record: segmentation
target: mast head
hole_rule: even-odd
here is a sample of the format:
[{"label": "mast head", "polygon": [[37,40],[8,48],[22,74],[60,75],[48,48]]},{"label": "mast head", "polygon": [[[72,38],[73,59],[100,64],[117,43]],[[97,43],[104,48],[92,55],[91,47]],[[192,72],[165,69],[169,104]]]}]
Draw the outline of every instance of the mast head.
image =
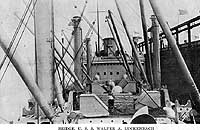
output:
[{"label": "mast head", "polygon": [[81,20],[81,17],[79,16],[74,16],[69,24],[69,26],[75,26],[73,27],[77,28]]},{"label": "mast head", "polygon": [[104,38],[103,40],[104,50],[106,53],[106,55],[111,56],[113,56],[115,54],[116,50],[116,44],[114,40],[114,38]]}]

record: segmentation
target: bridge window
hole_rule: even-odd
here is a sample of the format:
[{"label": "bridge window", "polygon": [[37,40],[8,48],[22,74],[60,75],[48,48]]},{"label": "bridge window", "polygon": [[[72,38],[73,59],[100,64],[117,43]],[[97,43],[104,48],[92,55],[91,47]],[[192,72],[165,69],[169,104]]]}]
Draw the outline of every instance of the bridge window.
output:
[{"label": "bridge window", "polygon": [[104,75],[106,75],[106,72],[104,72]]},{"label": "bridge window", "polygon": [[41,124],[50,124],[50,122],[41,122]]},{"label": "bridge window", "polygon": [[119,72],[116,72],[117,75],[119,75]]},{"label": "bridge window", "polygon": [[27,124],[35,124],[35,122],[27,122]]},{"label": "bridge window", "polygon": [[113,72],[110,72],[110,75],[113,75]]}]

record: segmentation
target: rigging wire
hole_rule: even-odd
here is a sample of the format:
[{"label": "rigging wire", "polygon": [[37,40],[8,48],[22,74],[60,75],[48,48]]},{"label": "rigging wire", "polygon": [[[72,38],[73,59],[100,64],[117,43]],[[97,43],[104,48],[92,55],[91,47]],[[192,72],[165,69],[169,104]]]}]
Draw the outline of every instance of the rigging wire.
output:
[{"label": "rigging wire", "polygon": [[[128,2],[127,0],[126,3],[127,7],[129,7],[136,15],[140,20],[141,15],[140,17],[140,15],[136,10],[135,11],[133,7],[131,7],[131,6]],[[147,27],[150,28],[150,27],[147,23]]]},{"label": "rigging wire", "polygon": [[[58,66],[58,63],[59,59],[57,58],[55,58],[56,63]],[[63,63],[59,63],[65,68],[63,69],[67,70],[65,66],[64,67]],[[56,53],[58,56],[58,52],[57,54],[56,50],[54,50]],[[73,82],[71,83],[75,85],[75,82]],[[57,67],[61,69],[61,67],[59,66]],[[69,78],[69,76],[68,75],[64,75],[67,76]],[[72,75],[70,78],[73,78]]]},{"label": "rigging wire", "polygon": [[[94,30],[94,32],[95,32],[94,28],[93,28],[90,26],[93,31],[90,33],[90,38],[92,35]],[[91,63],[93,63],[96,56],[95,54],[92,59]],[[66,86],[68,85],[71,80],[72,77],[71,76]],[[84,81],[87,77],[86,77],[82,80]],[[102,50],[103,46],[103,44],[101,47]],[[90,66],[89,71],[91,68]],[[73,63],[72,61],[71,65]],[[85,38],[86,40],[86,35]],[[89,36],[89,33],[88,34]],[[83,53],[82,54],[83,56]],[[71,66],[70,67],[71,69]],[[97,68],[96,69],[97,71]],[[66,74],[65,73],[65,75],[66,75]]]},{"label": "rigging wire", "polygon": [[[55,59],[55,65],[57,69],[56,69],[59,79],[61,85],[62,83],[61,74],[60,73],[57,61]],[[53,58],[58,59],[56,57]]]},{"label": "rigging wire", "polygon": [[[64,58],[66,53],[68,53],[69,56],[73,59],[73,58],[69,52],[68,51],[69,46],[71,46],[71,43],[74,37],[73,32],[76,30],[73,30],[72,35],[69,41],[65,34],[63,30],[62,32],[64,35],[64,36],[68,43],[68,46],[65,48],[61,43],[57,37],[56,38],[56,39],[64,49],[65,51],[63,54],[63,55],[60,60],[59,63],[60,65],[61,61],[62,59],[63,61],[63,57]],[[77,26],[79,26],[80,23],[84,13],[87,6],[87,1],[85,1],[85,4],[82,11],[78,11],[80,12],[80,20]],[[74,5],[75,9],[76,8],[78,7]]]},{"label": "rigging wire", "polygon": [[[61,42],[55,34],[54,36],[55,38],[65,51],[65,53],[69,53],[68,54],[72,60],[73,58],[73,57],[67,50]],[[61,57],[64,58],[64,56]]]},{"label": "rigging wire", "polygon": [[[68,81],[66,85],[67,87],[70,82],[72,78],[72,76],[71,76]],[[92,64],[96,56],[94,55],[91,62]],[[84,81],[86,78],[86,77],[82,80]],[[91,68],[90,66],[89,71]],[[73,63],[72,61],[71,65]],[[67,74],[68,73],[64,74],[67,75]],[[83,53],[82,52],[82,54],[83,54]],[[70,67],[71,69],[71,66]]]},{"label": "rigging wire", "polygon": [[[92,28],[89,28],[88,32],[87,32],[83,41],[81,44],[81,45],[78,50],[74,57],[75,58],[71,58],[74,59],[78,56],[77,55],[83,46],[83,42],[84,43],[86,38],[90,35],[91,32],[92,34]],[[69,68],[71,68],[74,63],[74,61],[70,64]],[[61,57],[61,58],[58,65],[59,67],[59,65],[63,59],[63,57]],[[57,37],[56,36],[56,40],[57,40],[60,45],[61,43]],[[94,25],[95,24],[95,20],[92,24]],[[70,76],[70,80],[67,82],[70,82],[71,78]],[[63,47],[62,44],[61,46]],[[81,56],[83,53],[82,51],[82,53]],[[66,51],[67,51],[67,50],[66,49]]]},{"label": "rigging wire", "polygon": [[[84,41],[83,43],[82,41],[81,45],[78,50],[74,57],[70,56],[72,60],[73,58],[73,60],[76,59],[77,55],[83,46]],[[59,39],[55,36],[55,37],[58,42],[62,47],[63,48],[64,48],[67,53],[71,55],[64,47],[61,43]],[[60,57],[63,58],[59,61],[61,62],[62,61],[64,57]],[[90,32],[92,30],[90,29],[88,32]],[[87,33],[86,36],[90,34],[88,33]],[[72,61],[72,63],[73,63],[73,62]],[[70,66],[71,66],[71,65],[70,64]]]},{"label": "rigging wire", "polygon": [[[72,79],[72,76],[71,76],[68,81],[66,85],[67,87],[68,85]],[[91,62],[92,64],[96,56],[94,55]],[[83,81],[86,80],[87,77],[86,76],[83,80]],[[91,68],[90,66],[89,71]],[[64,74],[67,75],[67,74],[68,73]],[[70,68],[71,68],[71,67],[70,66]]]},{"label": "rigging wire", "polygon": [[[71,76],[66,85],[67,87],[70,82],[72,77],[72,76]],[[92,64],[96,56],[94,55],[91,62]],[[86,76],[84,80],[83,78],[83,82],[86,78]],[[89,71],[91,68],[90,66]],[[71,65],[73,63],[72,61]],[[67,75],[67,74],[68,73],[64,74]],[[82,52],[82,54],[83,54],[83,53]],[[71,66],[70,67],[71,69]]]},{"label": "rigging wire", "polygon": [[[136,55],[138,55],[137,52],[135,45],[133,44],[132,43],[129,33],[127,29],[127,27],[122,15],[119,5],[117,0],[115,0],[115,3],[117,7],[119,15],[120,15],[121,20],[123,24],[123,26],[125,30],[129,41],[133,49],[134,54],[137,62],[140,68],[147,83],[148,83],[148,81],[146,77],[145,72],[144,72],[142,64],[141,64],[138,56]],[[142,86],[142,84],[140,81],[139,84],[141,86],[139,86],[149,97],[158,108],[159,106],[147,92]]]},{"label": "rigging wire", "polygon": [[[58,64],[59,59],[58,58],[54,58],[57,59],[55,61],[58,66]],[[56,70],[59,71],[59,69],[63,69],[59,66],[57,67],[60,68]],[[64,75],[68,77],[69,78],[73,78],[68,76],[68,75]],[[59,78],[61,80],[61,77],[60,75]],[[73,84],[75,85],[74,81]],[[61,82],[63,81],[60,81],[60,83]],[[55,51],[55,50],[54,49],[54,51]],[[62,65],[63,67],[63,64]],[[64,69],[65,69],[65,68],[64,67]]]},{"label": "rigging wire", "polygon": [[[111,12],[112,16],[114,16],[114,17],[119,24],[123,26],[122,24],[117,18],[114,14],[115,13]],[[120,28],[117,29],[121,30],[125,35],[125,31]],[[136,66],[141,73],[141,70],[137,64]],[[133,57],[131,57],[132,61],[134,61]],[[118,27],[119,27],[119,26],[118,25]]]},{"label": "rigging wire", "polygon": [[[12,57],[13,59],[14,53],[15,53],[20,42],[25,31],[25,30],[30,18],[32,15],[30,14],[25,24],[26,26],[25,25],[20,36],[15,47],[13,51],[13,54],[12,54],[8,63],[0,79],[0,83],[1,83],[5,75],[5,73],[6,73],[9,66],[11,62]],[[36,4],[37,0],[35,0],[35,2],[31,11],[32,13]],[[9,51],[7,53],[9,53],[10,49]],[[7,54],[6,55],[7,58]]]},{"label": "rigging wire", "polygon": [[[74,49],[71,44],[72,41],[74,37],[74,35],[71,36],[70,39],[68,39],[64,31],[65,30],[61,30],[62,33],[64,37],[67,41],[68,42],[68,46],[66,48],[67,51],[69,47],[74,51]],[[73,30],[72,29],[72,31],[73,31]]]},{"label": "rigging wire", "polygon": [[126,2],[127,6],[136,14],[136,17],[137,15],[139,19],[140,17],[140,16],[138,12],[137,13],[135,9],[134,11],[134,7],[133,9],[128,2],[127,0]]},{"label": "rigging wire", "polygon": [[4,56],[4,57],[0,65],[0,71],[2,69],[3,65],[4,64],[7,57],[7,55],[6,54],[9,53],[12,47],[17,36],[24,21],[28,12],[31,5],[33,1],[34,0],[30,0],[28,6],[26,7],[21,19],[16,29],[11,41],[10,42],[6,53]]},{"label": "rigging wire", "polygon": [[[117,16],[115,16],[113,12],[111,12],[112,16],[114,16],[115,19],[116,19],[117,23],[119,23],[121,26],[117,26],[118,28],[121,32],[124,33],[125,36],[125,32],[123,28],[123,26],[122,23],[119,21],[119,19],[117,18]],[[122,26],[122,27],[121,27]]]},{"label": "rigging wire", "polygon": [[[81,44],[81,45],[78,50],[79,51],[75,54],[74,58],[71,56],[70,56],[72,59],[76,58],[78,53],[83,45],[83,44],[85,41],[85,39],[89,36],[87,35],[91,35],[89,34],[93,32],[91,32],[92,30],[91,26],[90,28],[86,34],[84,39],[82,43]],[[55,36],[56,39],[61,46],[64,47],[61,43],[59,39]],[[63,59],[65,55],[64,54],[61,58],[60,62],[59,62],[60,64],[61,60],[63,60]],[[64,53],[69,53],[67,48],[65,48],[65,50],[66,52]],[[95,19],[92,23],[92,27],[95,23]],[[66,36],[66,38],[67,38],[67,37]],[[71,66],[71,65],[70,64],[70,66]]]},{"label": "rigging wire", "polygon": [[[71,74],[78,85],[80,87],[78,88],[82,90],[80,91],[85,91],[85,88],[84,87],[74,73],[70,70],[65,61],[63,61],[63,59],[61,64],[66,70],[67,71]],[[59,52],[58,52],[56,48],[54,48],[55,51],[59,58],[61,58],[61,56]]]},{"label": "rigging wire", "polygon": [[[119,46],[117,45],[115,36],[111,26],[108,19],[110,18],[107,18],[108,25],[112,34],[115,41],[115,43],[119,51],[120,51]],[[110,50],[118,61],[120,62],[118,63],[123,63],[123,66],[128,73],[128,70],[124,63],[123,57],[122,59],[121,57],[122,61],[120,61],[119,57],[117,57],[111,49],[112,48],[109,48]],[[134,75],[132,75],[133,79],[137,82],[138,81]],[[120,55],[122,56],[121,52]],[[109,11],[110,13],[112,12],[110,11]]]},{"label": "rigging wire", "polygon": [[[27,6],[28,8],[28,4],[24,1],[26,0],[23,0],[23,2],[26,8]],[[30,14],[31,12],[31,14],[34,18],[33,12],[32,12],[29,10],[28,10]]]},{"label": "rigging wire", "polygon": [[[26,27],[30,33],[34,36],[34,32],[27,26]],[[20,21],[20,17],[16,14],[18,13],[14,13],[14,14],[19,21]],[[24,21],[23,24],[25,27]]]},{"label": "rigging wire", "polygon": [[0,116],[0,119],[8,123],[11,123],[11,121],[9,121],[6,119]]}]

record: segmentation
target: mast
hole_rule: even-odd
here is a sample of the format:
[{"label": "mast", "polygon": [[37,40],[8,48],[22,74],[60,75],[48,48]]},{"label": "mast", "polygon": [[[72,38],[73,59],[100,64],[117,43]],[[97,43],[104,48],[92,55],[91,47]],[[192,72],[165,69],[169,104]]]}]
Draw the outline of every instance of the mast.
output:
[{"label": "mast", "polygon": [[153,74],[154,84],[154,88],[155,88],[159,89],[161,86],[161,75],[160,60],[160,52],[159,37],[159,27],[158,22],[155,15],[153,15],[151,16],[152,24],[151,31],[152,35],[153,49],[153,65],[152,63],[153,67]]},{"label": "mast", "polygon": [[148,37],[147,28],[145,13],[144,8],[144,0],[139,0],[140,7],[141,17],[143,32],[144,40],[145,44],[146,56],[146,61],[147,69],[146,69],[148,81],[149,81],[151,85],[154,85],[153,81],[154,82],[153,78],[152,69],[151,55],[148,43],[149,41]]},{"label": "mast", "polygon": [[36,55],[37,63],[36,68],[37,66],[38,85],[40,88],[40,89],[48,101],[49,104],[52,104],[54,96],[53,97],[54,84],[55,86],[54,79],[54,54],[53,50],[54,46],[54,40],[53,35],[54,37],[53,17],[52,18],[53,12],[53,0],[41,0],[37,1],[35,9],[35,17],[36,45],[36,49],[37,53]]},{"label": "mast", "polygon": [[91,70],[92,56],[92,50],[90,40],[90,38],[86,38],[86,42],[87,52],[87,75],[90,77],[87,77],[87,90],[91,93],[92,93],[91,82],[92,81],[88,78],[91,77]]},{"label": "mast", "polygon": [[179,67],[182,71],[183,76],[185,80],[190,88],[190,95],[196,108],[197,108],[197,111],[200,111],[200,94],[194,81],[192,77],[184,60],[178,47],[176,43],[176,41],[171,32],[169,27],[166,22],[155,0],[149,0],[149,1],[154,12],[157,17],[159,23],[162,29],[165,34],[168,41],[169,46],[170,45],[175,57],[176,57],[177,61]]}]

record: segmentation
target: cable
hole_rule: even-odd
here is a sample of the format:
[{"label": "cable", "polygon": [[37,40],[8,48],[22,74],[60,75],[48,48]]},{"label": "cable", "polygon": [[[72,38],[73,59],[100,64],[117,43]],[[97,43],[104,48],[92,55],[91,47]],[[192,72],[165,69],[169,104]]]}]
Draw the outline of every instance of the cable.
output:
[{"label": "cable", "polygon": [[[73,58],[69,52],[67,51],[69,47],[74,36],[73,37],[73,32],[71,37],[69,41],[64,33],[64,31],[61,32],[63,33],[65,38],[68,42],[68,46],[65,48],[61,43],[57,37],[56,38],[56,39],[61,45],[64,49],[65,51],[63,55],[60,60],[59,64],[58,63],[58,67],[59,65],[61,61],[61,59],[62,61],[64,57],[67,52],[72,59],[73,59]],[[85,4],[81,13],[79,10],[80,14],[80,20],[77,26],[79,26],[80,23],[84,13],[87,5],[87,1],[85,1]],[[95,22],[94,21],[91,25],[93,28],[93,26]],[[76,8],[78,7],[74,5],[75,9]],[[73,30],[74,33],[76,30]]]},{"label": "cable", "polygon": [[[57,62],[56,64],[58,65],[58,60],[59,62],[58,58],[55,58],[55,62]],[[62,67],[63,65],[65,70],[66,70],[65,66],[61,63]],[[74,78],[72,76],[69,78]],[[75,85],[74,81],[73,84]],[[57,67],[60,68],[60,66]],[[70,77],[68,76],[67,76],[68,78]],[[56,54],[57,54],[57,53],[56,52]]]},{"label": "cable", "polygon": [[[86,34],[84,39],[82,43],[81,44],[81,45],[78,50],[73,59],[72,55],[71,57],[73,60],[77,57],[77,55],[83,46],[83,42],[84,43],[86,38],[90,35],[91,32],[92,34],[92,30],[91,26]],[[65,57],[63,56],[62,56],[58,64],[59,67],[59,65],[63,59]],[[57,37],[56,38],[56,39],[60,44],[62,46],[63,48],[63,46]],[[69,66],[70,69],[72,65],[73,65],[74,61],[70,64],[70,68]],[[93,26],[95,24],[95,20],[92,24]],[[67,49],[64,50],[67,52]],[[82,52],[81,56],[83,54]]]},{"label": "cable", "polygon": [[[60,85],[62,81],[60,73],[59,68],[57,67],[58,65],[58,64],[55,60],[55,66],[59,69],[57,69],[56,69],[59,79],[60,83]],[[56,57],[56,59],[57,59],[57,58]]]},{"label": "cable", "polygon": [[9,121],[6,119],[0,116],[0,119],[8,123],[12,122],[10,121]]},{"label": "cable", "polygon": [[64,37],[67,41],[68,42],[68,46],[66,48],[67,51],[70,46],[73,51],[74,51],[74,49],[71,44],[72,41],[74,36],[72,34],[69,41],[69,39],[68,39],[64,32],[64,30],[61,31]]},{"label": "cable", "polygon": [[126,2],[127,6],[140,18],[139,12],[138,14],[133,8],[132,8],[128,2],[127,0]]},{"label": "cable", "polygon": [[[122,24],[112,12],[111,12],[114,17],[118,23],[122,26],[124,26]],[[116,25],[121,32],[125,35],[125,33],[124,29],[119,26]]]},{"label": "cable", "polygon": [[[26,28],[26,27],[25,25],[20,36],[14,49],[13,54],[12,54],[8,63],[4,71],[2,77],[1,75],[0,83],[1,83],[5,75],[5,73],[6,73],[11,61],[14,54],[15,53],[18,46],[20,42]],[[27,25],[29,20],[32,15],[30,14],[25,24],[26,25]],[[37,0],[35,0],[35,2],[33,6],[33,9],[31,11],[32,13],[36,4]],[[9,52],[10,51],[6,52],[9,53]],[[7,57],[7,56],[6,55],[6,57]]]},{"label": "cable", "polygon": [[[26,2],[24,1],[26,0],[23,0],[23,2],[26,8],[28,6]],[[29,9],[29,13],[30,12],[33,17],[34,17],[33,12],[31,13]]]},{"label": "cable", "polygon": [[[82,47],[84,42],[83,41],[81,45],[78,50],[78,51],[75,55],[74,60],[77,56],[77,54],[78,54]],[[74,62],[73,60],[69,67],[69,70],[71,68],[74,63]],[[59,62],[60,64],[63,59],[60,59]],[[69,80],[67,84],[71,81]],[[88,33],[87,33],[88,35],[90,34]],[[57,38],[57,40],[58,40],[58,39]],[[83,52],[82,53],[83,55]],[[62,57],[61,56],[61,58],[62,58]],[[59,64],[58,65],[59,67]],[[70,78],[71,80],[71,77]]]},{"label": "cable", "polygon": [[9,53],[10,49],[11,50],[12,45],[13,45],[19,31],[24,21],[26,16],[33,1],[34,0],[30,0],[30,1],[27,7],[24,12],[20,21],[12,38],[11,43],[10,41],[9,46],[6,53],[2,61],[0,65],[0,71],[2,67],[5,62],[5,61],[7,57],[7,55],[6,54]]},{"label": "cable", "polygon": [[[69,57],[73,59],[73,56],[69,53],[61,42],[55,34],[54,36],[58,42],[62,47],[65,51],[67,53],[69,54],[67,55],[71,56]],[[65,56],[61,57],[64,58],[64,57]],[[61,60],[62,60],[62,59],[61,58]]]},{"label": "cable", "polygon": [[[128,2],[127,0],[126,2],[127,6],[136,14],[136,17],[137,15],[139,19],[140,17],[139,13],[138,13],[132,8]],[[150,28],[150,27],[147,23],[147,27]]]}]

